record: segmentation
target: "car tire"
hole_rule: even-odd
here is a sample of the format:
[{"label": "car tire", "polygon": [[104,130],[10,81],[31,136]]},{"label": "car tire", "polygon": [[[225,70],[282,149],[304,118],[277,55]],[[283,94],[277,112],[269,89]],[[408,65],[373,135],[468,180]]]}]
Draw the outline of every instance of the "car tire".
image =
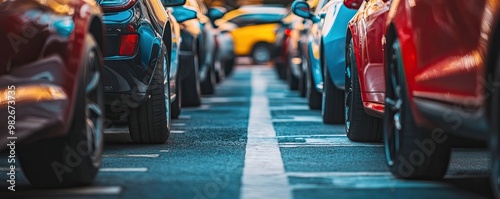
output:
[{"label": "car tire", "polygon": [[435,129],[432,132],[420,127],[416,126],[411,111],[406,82],[404,75],[398,39],[391,43],[393,44],[386,60],[389,61],[386,68],[386,87],[387,91],[384,118],[384,146],[387,164],[392,174],[398,178],[413,179],[439,179],[443,177],[446,172],[448,166],[450,154],[450,147],[447,141],[447,135],[441,129]]},{"label": "car tire", "polygon": [[207,76],[205,79],[205,80],[200,82],[200,86],[201,94],[204,95],[211,95],[215,93],[216,77],[214,69],[212,66],[206,66],[208,67]]},{"label": "car tire", "polygon": [[347,136],[351,141],[366,142],[376,142],[381,141],[382,122],[381,119],[368,115],[364,109],[364,106],[362,100],[356,61],[354,55],[353,43],[351,38],[348,48],[346,62],[346,77],[345,79],[346,83],[345,90],[345,127]]},{"label": "car tire", "polygon": [[179,79],[180,79],[179,75],[177,75],[176,78],[176,83],[175,92],[176,96],[175,98],[171,103],[171,115],[172,119],[178,119],[179,116],[181,112],[181,102],[182,98],[181,89],[181,84]]},{"label": "car tire", "polygon": [[59,188],[90,184],[95,177],[100,166],[103,148],[104,110],[103,84],[101,79],[103,63],[102,62],[102,55],[95,40],[91,35],[87,35],[85,39],[85,50],[84,60],[78,81],[78,86],[76,102],[74,113],[70,129],[66,136],[41,140],[26,145],[19,148],[19,159],[25,175],[32,185],[36,187]]},{"label": "car tire", "polygon": [[253,48],[251,55],[252,59],[255,64],[263,64],[270,61],[272,57],[271,46],[271,45],[264,43],[257,43]]},{"label": "car tire", "polygon": [[195,52],[195,56],[193,58],[191,64],[194,66],[190,66],[186,65],[188,67],[193,67],[193,68],[192,72],[188,74],[186,78],[184,78],[181,82],[181,92],[182,96],[181,99],[181,103],[182,107],[196,107],[201,105],[201,94],[198,73],[198,67],[199,69],[198,62],[198,56],[196,48],[193,48],[193,52]]},{"label": "car tire", "polygon": [[308,69],[306,72],[307,77],[306,80],[306,94],[308,102],[308,105],[311,110],[321,110],[322,108],[323,98],[322,93],[317,90],[315,85],[314,82],[311,69]]},{"label": "car tire", "polygon": [[235,59],[233,58],[226,60],[223,61],[224,73],[225,77],[226,77],[230,76],[234,69],[235,61]]},{"label": "car tire", "polygon": [[322,96],[322,108],[321,106],[322,114],[322,119],[325,124],[340,124],[344,123],[345,119],[344,110],[344,99],[345,99],[343,91],[339,89],[334,85],[324,59],[322,55],[321,61],[323,70],[324,82],[324,86]]},{"label": "car tire", "polygon": [[[291,64],[292,63],[289,63],[289,67],[287,69],[287,74],[286,72],[288,87],[289,85],[290,90],[298,90],[299,84],[299,79],[295,76],[294,75],[292,71]],[[289,56],[288,61],[290,62],[291,58]]]},{"label": "car tire", "polygon": [[306,97],[307,91],[307,74],[307,70],[309,70],[308,64],[304,57],[302,57],[301,73],[299,79],[299,83],[298,87],[299,93],[301,97]]},{"label": "car tire", "polygon": [[[500,198],[500,124],[498,123],[500,116],[500,104],[498,103],[500,100],[500,91],[496,85],[493,91],[493,97],[491,101],[490,107],[492,107],[492,115],[491,119],[492,129],[491,139],[489,141],[490,148],[491,154],[491,182],[493,194],[494,198]],[[495,71],[493,74],[493,85],[500,81],[500,51],[495,54],[497,55],[496,62]]]},{"label": "car tire", "polygon": [[167,77],[167,81],[166,85],[169,85],[169,75],[164,76],[164,70],[168,70],[166,67],[168,62],[168,58],[166,55],[166,49],[163,45],[159,58],[152,60],[152,64],[157,64],[153,73],[151,84],[147,93],[151,96],[145,100],[145,102],[138,107],[131,110],[129,116],[129,129],[131,138],[135,143],[154,144],[161,144],[166,142],[170,134],[171,113],[170,104],[171,106],[169,86],[165,86],[164,81]]}]

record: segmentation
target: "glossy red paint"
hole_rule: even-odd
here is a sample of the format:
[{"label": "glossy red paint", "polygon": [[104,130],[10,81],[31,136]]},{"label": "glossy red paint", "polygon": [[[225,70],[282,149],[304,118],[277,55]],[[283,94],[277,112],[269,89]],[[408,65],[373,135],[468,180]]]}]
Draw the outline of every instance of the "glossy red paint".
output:
[{"label": "glossy red paint", "polygon": [[[12,85],[25,84],[52,84],[61,87],[67,95],[67,103],[63,103],[61,110],[50,117],[60,123],[61,127],[54,131],[43,132],[43,136],[37,134],[36,139],[66,135],[74,114],[82,114],[72,112],[76,102],[77,77],[81,70],[85,37],[89,32],[90,25],[93,19],[101,19],[101,10],[94,1],[77,0],[60,2],[28,0],[29,1],[5,1],[0,4],[0,23],[2,27],[0,31],[0,47],[0,79],[11,77],[23,79],[34,71],[26,71],[27,66],[44,70],[52,75],[54,79],[40,80],[35,82],[17,81],[0,81],[0,89],[6,88],[6,84]],[[19,132],[34,133],[37,129],[27,129]],[[3,136],[3,130],[0,142],[4,142],[7,135]],[[0,125],[0,129],[4,129],[5,122]],[[24,138],[30,135],[17,135]],[[3,110],[0,116],[5,115]],[[95,39],[100,40],[104,36]]]},{"label": "glossy red paint", "polygon": [[361,5],[360,9],[350,22],[348,26],[348,30],[352,36],[354,49],[357,65],[362,99],[365,105],[370,104],[379,104],[376,106],[365,106],[366,112],[379,113],[377,116],[381,117],[383,113],[384,96],[385,90],[384,61],[384,53],[383,36],[385,35],[387,16],[390,6],[390,1],[378,0],[368,0]]},{"label": "glossy red paint", "polygon": [[472,115],[476,114],[488,124],[489,112],[489,101],[491,97],[488,86],[492,83],[492,70],[498,52],[494,52],[493,40],[498,39],[498,35],[494,35],[494,31],[498,31],[500,12],[500,0],[442,0],[438,1],[426,0],[410,0],[406,1],[394,0],[387,24],[394,27],[397,36],[400,42],[410,102],[416,123],[421,126],[431,126],[430,121],[424,117],[422,111],[417,108],[414,100],[419,99],[437,102],[441,108],[453,106],[459,109],[466,107]]}]

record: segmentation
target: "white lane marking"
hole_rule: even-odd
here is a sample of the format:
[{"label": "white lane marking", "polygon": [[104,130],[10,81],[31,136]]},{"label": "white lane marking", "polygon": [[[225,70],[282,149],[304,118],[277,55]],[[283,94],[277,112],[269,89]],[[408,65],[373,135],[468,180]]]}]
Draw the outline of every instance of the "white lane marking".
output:
[{"label": "white lane marking", "polygon": [[177,118],[180,119],[186,120],[191,119],[191,116],[189,115],[181,115]]},{"label": "white lane marking", "polygon": [[147,172],[148,170],[148,168],[100,168],[99,171],[102,172]]},{"label": "white lane marking", "polygon": [[129,133],[129,129],[127,127],[123,127],[121,128],[113,128],[105,129],[104,132],[106,134],[119,134],[124,133],[128,134]]},{"label": "white lane marking", "polygon": [[290,119],[274,119],[271,121],[276,122],[323,122],[322,118],[319,116],[294,116]]},{"label": "white lane marking", "polygon": [[186,126],[186,124],[184,123],[171,123],[172,126]]},{"label": "white lane marking", "polygon": [[383,147],[383,145],[357,145],[351,144],[353,145],[337,144],[280,144],[279,147],[282,148],[296,148],[315,147]]},{"label": "white lane marking", "polygon": [[220,103],[237,102],[248,102],[249,100],[249,98],[245,97],[212,97],[208,98],[203,98],[202,101],[204,103]]},{"label": "white lane marking", "polygon": [[290,177],[309,178],[322,177],[336,177],[357,176],[391,176],[393,175],[389,172],[287,172],[287,175]]},{"label": "white lane marking", "polygon": [[158,158],[159,156],[159,154],[103,154],[103,157],[106,158],[128,158],[132,157],[134,158],[138,157],[145,158]]},{"label": "white lane marking", "polygon": [[30,190],[19,192],[11,192],[5,194],[10,195],[18,197],[30,197],[49,196],[72,195],[117,195],[121,193],[122,189],[120,186],[97,186],[93,187],[80,187],[76,188],[54,189],[49,189],[45,190],[41,189],[37,190]]},{"label": "white lane marking", "polygon": [[175,130],[171,130],[170,133],[179,134],[185,133],[185,131]]},{"label": "white lane marking", "polygon": [[280,143],[280,147],[292,148],[303,147],[383,147],[384,145],[380,143],[361,143],[350,141],[347,137],[343,136],[335,136],[337,137],[317,138],[319,137],[307,138],[297,138],[285,140],[281,142]]},{"label": "white lane marking", "polygon": [[313,135],[292,135],[276,136],[279,138],[310,138],[314,137],[318,138],[323,137],[345,137],[348,135],[344,134],[315,134]]},{"label": "white lane marking", "polygon": [[288,106],[272,106],[271,105],[270,110],[274,111],[278,111],[295,110],[309,110],[309,107],[305,105],[292,105]]},{"label": "white lane marking", "polygon": [[188,110],[207,110],[211,108],[211,106],[206,104],[202,104],[201,106],[197,107],[184,107],[181,109],[185,110],[183,109]]},{"label": "white lane marking", "polygon": [[169,152],[171,151],[167,150],[160,150],[160,152],[164,153]]},{"label": "white lane marking", "polygon": [[271,120],[271,116],[269,108],[269,101],[265,94],[267,86],[266,78],[261,75],[262,70],[254,69],[252,72],[251,84],[252,82],[252,93],[248,131],[245,157],[240,198],[245,199],[276,198],[287,199],[292,198],[292,195],[287,176],[286,175],[275,131]]}]

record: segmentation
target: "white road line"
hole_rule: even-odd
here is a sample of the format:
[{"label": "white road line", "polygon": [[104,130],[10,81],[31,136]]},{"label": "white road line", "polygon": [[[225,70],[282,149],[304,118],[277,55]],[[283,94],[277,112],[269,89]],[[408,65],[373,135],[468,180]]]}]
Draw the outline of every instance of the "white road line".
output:
[{"label": "white road line", "polygon": [[296,141],[292,140],[287,140],[284,142],[280,142],[280,147],[294,148],[299,147],[383,147],[384,145],[380,143],[362,143],[350,141],[347,137],[343,136],[339,136],[335,137],[321,138],[316,137],[310,138],[295,138]]},{"label": "white road line", "polygon": [[45,190],[41,189],[37,190],[30,190],[19,192],[9,192],[4,195],[11,195],[17,197],[23,197],[30,198],[44,196],[50,196],[73,195],[117,195],[121,193],[122,189],[120,186],[96,186],[92,187],[80,187],[76,188],[54,189],[49,189]]},{"label": "white road line", "polygon": [[102,172],[147,172],[148,170],[148,168],[100,168],[99,171]]},{"label": "white road line", "polygon": [[165,153],[170,152],[170,150],[160,150],[160,152]]},{"label": "white road line", "polygon": [[171,130],[170,133],[179,134],[185,133],[185,131],[175,130]]},{"label": "white road line", "polygon": [[274,119],[271,121],[276,122],[323,122],[322,118],[319,116],[293,116],[293,118],[291,119]]},{"label": "white road line", "polygon": [[128,134],[129,133],[129,129],[126,127],[122,127],[124,128],[112,128],[106,129],[105,128],[104,133],[109,134],[120,134],[124,133]]},{"label": "white road line", "polygon": [[271,120],[271,116],[269,108],[269,101],[265,93],[267,86],[266,78],[261,75],[262,70],[254,70],[252,72],[252,93],[248,131],[245,158],[243,171],[241,193],[240,198],[245,199],[277,198],[284,199],[293,198],[287,177],[286,175],[275,131]]},{"label": "white road line", "polygon": [[309,110],[309,107],[305,105],[292,105],[288,106],[274,106],[270,107],[270,110],[275,111],[284,111],[291,110],[289,111],[294,110]]},{"label": "white road line", "polygon": [[282,148],[295,148],[314,147],[383,147],[383,145],[358,145],[352,144],[348,145],[342,144],[280,144],[279,147]]},{"label": "white road line", "polygon": [[134,158],[138,157],[145,158],[155,158],[159,157],[159,154],[103,154],[103,157],[106,158]]},{"label": "white road line", "polygon": [[186,126],[186,124],[184,123],[171,123],[172,126]]},{"label": "white road line", "polygon": [[249,99],[246,97],[211,97],[209,98],[203,98],[202,101],[204,103],[220,103],[237,102],[247,102]]},{"label": "white road line", "polygon": [[189,115],[181,115],[177,118],[180,119],[186,120],[191,119],[191,116]]},{"label": "white road line", "polygon": [[328,137],[345,137],[348,135],[344,134],[317,134],[313,135],[291,135],[279,136],[276,137],[280,138],[310,138],[317,137],[315,138]]},{"label": "white road line", "polygon": [[357,176],[391,176],[393,175],[389,172],[289,172],[286,174],[290,177],[308,178],[323,177],[336,177]]}]

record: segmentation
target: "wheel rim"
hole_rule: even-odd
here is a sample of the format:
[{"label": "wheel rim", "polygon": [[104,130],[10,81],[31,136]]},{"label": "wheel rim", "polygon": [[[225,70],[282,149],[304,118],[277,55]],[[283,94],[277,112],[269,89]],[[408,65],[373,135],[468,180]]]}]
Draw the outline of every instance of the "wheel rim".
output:
[{"label": "wheel rim", "polygon": [[86,67],[85,80],[86,90],[85,88],[86,96],[86,106],[85,113],[86,117],[85,122],[86,127],[85,134],[87,143],[86,144],[89,156],[92,159],[95,166],[98,166],[100,159],[102,138],[103,126],[103,116],[102,107],[104,102],[103,101],[100,76],[101,76],[100,69],[100,64],[97,55],[96,51],[91,51],[88,56],[88,64]]},{"label": "wheel rim", "polygon": [[354,54],[352,49],[352,45],[350,45],[348,51],[349,60],[348,61],[346,65],[346,72],[345,70],[346,76],[346,80],[345,107],[345,122],[346,132],[350,132],[350,124],[352,113],[351,114],[353,95],[353,86],[354,84],[351,71],[352,71],[352,68],[355,63],[355,61]]},{"label": "wheel rim", "polygon": [[259,62],[265,62],[270,60],[270,53],[267,48],[262,46],[257,46],[254,52],[254,59]]},{"label": "wheel rim", "polygon": [[402,105],[403,101],[402,97],[400,79],[399,67],[400,61],[397,52],[399,52],[399,47],[396,41],[392,49],[389,65],[388,72],[390,76],[388,80],[387,90],[386,97],[387,114],[386,122],[388,122],[386,133],[384,137],[386,156],[388,164],[392,166],[394,162],[395,157],[400,148],[400,141],[402,129],[401,119],[402,113]]}]

